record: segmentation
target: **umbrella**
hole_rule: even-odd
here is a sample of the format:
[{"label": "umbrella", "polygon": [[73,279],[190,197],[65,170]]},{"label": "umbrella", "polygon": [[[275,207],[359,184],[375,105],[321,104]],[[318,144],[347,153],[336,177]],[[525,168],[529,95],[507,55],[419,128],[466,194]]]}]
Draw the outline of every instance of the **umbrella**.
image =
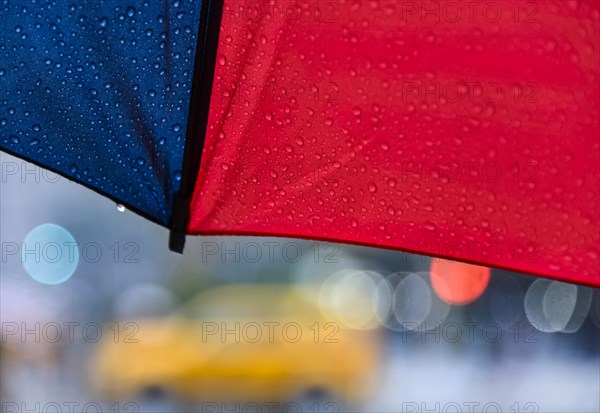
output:
[{"label": "umbrella", "polygon": [[186,235],[258,235],[316,239],[401,250],[524,272],[581,284],[600,286],[600,123],[600,4],[595,1],[496,2],[253,0],[216,0],[130,3],[119,1],[34,3],[6,1],[0,6],[0,149],[68,177],[171,230],[171,249],[182,252]]}]

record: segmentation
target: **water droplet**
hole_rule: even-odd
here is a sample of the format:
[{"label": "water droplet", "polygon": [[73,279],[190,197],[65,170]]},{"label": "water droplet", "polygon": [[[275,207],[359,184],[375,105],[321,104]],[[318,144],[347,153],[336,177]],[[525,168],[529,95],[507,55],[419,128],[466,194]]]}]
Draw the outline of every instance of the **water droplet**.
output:
[{"label": "water droplet", "polygon": [[545,45],[545,49],[548,51],[552,51],[556,49],[557,44],[555,43],[557,42],[552,39],[551,39],[547,41]]},{"label": "water droplet", "polygon": [[435,231],[437,229],[436,225],[430,222],[426,222],[424,225],[424,228],[430,231]]},{"label": "water droplet", "polygon": [[121,204],[117,204],[117,210],[120,212],[124,212],[126,210],[125,206]]}]

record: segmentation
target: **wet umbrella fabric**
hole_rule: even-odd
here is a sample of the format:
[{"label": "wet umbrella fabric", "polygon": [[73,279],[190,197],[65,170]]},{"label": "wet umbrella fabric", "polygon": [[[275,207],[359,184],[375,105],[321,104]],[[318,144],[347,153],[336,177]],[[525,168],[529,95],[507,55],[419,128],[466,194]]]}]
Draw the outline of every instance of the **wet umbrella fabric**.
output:
[{"label": "wet umbrella fabric", "polygon": [[296,2],[258,2],[254,0],[228,0],[137,5],[114,2],[84,7],[56,4],[22,6],[10,1],[1,6],[0,69],[3,96],[0,102],[0,147],[6,151],[56,171],[103,194],[177,233],[266,235],[335,241],[410,251],[499,267],[590,285],[600,285],[600,124],[600,4],[562,1],[494,3],[496,9],[457,2],[450,11],[439,2],[384,1]]}]

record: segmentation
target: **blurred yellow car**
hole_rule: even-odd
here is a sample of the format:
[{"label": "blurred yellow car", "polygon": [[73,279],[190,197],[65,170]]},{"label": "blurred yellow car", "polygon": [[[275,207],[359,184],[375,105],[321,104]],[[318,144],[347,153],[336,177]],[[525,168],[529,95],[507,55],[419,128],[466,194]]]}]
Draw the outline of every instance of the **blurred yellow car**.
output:
[{"label": "blurred yellow car", "polygon": [[325,315],[307,292],[285,284],[221,286],[202,293],[175,315],[167,318],[136,321],[135,335],[130,324],[127,332],[107,338],[100,343],[92,371],[94,388],[104,397],[113,400],[132,400],[145,393],[159,391],[177,399],[192,403],[211,401],[239,401],[288,403],[293,401],[311,399],[328,400],[346,406],[358,405],[368,396],[377,372],[380,350],[380,339],[377,329],[359,330],[346,327],[330,315]]}]

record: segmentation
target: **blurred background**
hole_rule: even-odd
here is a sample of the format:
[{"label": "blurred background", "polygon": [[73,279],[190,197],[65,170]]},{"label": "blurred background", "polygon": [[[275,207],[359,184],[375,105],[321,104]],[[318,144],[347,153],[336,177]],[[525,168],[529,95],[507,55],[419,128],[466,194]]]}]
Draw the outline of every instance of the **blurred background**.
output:
[{"label": "blurred background", "polygon": [[0,396],[2,412],[46,411],[201,412],[327,412],[350,411],[379,412],[531,412],[600,412],[600,291],[510,272],[380,249],[286,239],[249,237],[189,237],[183,257],[167,250],[168,232],[87,189],[27,163],[1,153],[0,232],[2,251],[0,278]]}]

